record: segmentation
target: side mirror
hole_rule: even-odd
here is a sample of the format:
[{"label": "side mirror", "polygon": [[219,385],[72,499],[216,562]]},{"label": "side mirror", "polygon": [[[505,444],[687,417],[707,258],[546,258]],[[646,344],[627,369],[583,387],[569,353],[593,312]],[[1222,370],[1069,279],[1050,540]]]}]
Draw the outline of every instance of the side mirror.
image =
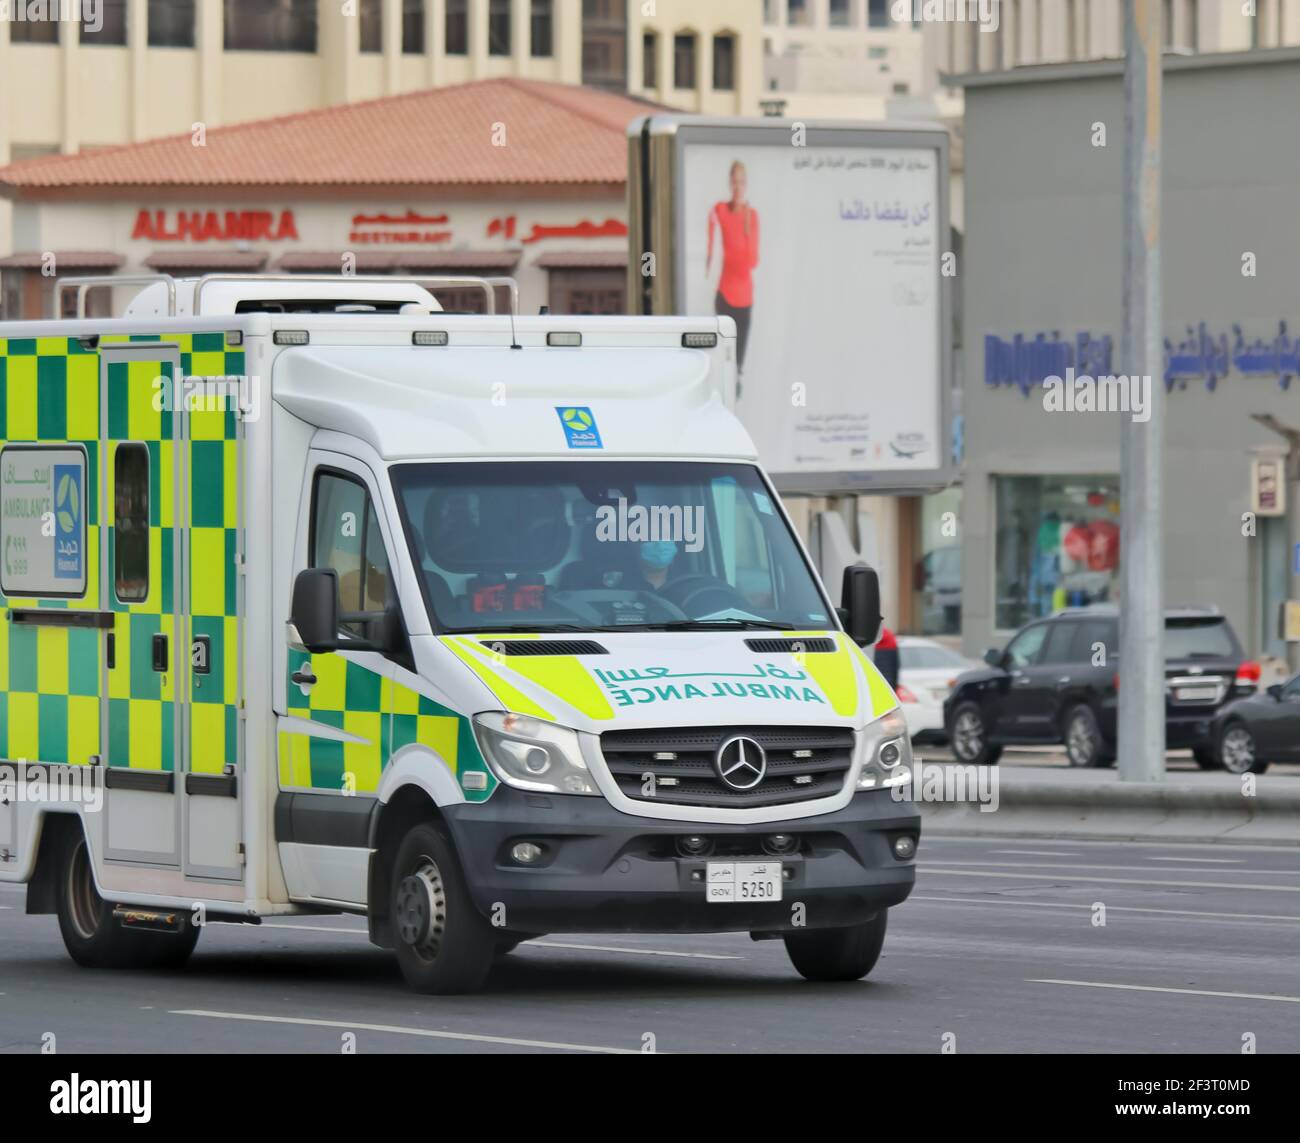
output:
[{"label": "side mirror", "polygon": [[312,569],[300,571],[294,582],[290,614],[290,622],[296,630],[299,642],[309,652],[315,654],[338,649],[339,603],[337,572],[332,569]]},{"label": "side mirror", "polygon": [[1003,664],[1004,652],[996,648],[989,648],[984,654],[983,661],[990,666],[1000,668]]},{"label": "side mirror", "polygon": [[1284,684],[1272,684],[1267,689],[1267,693],[1277,701],[1281,700],[1284,688]]},{"label": "side mirror", "polygon": [[848,634],[860,647],[877,641],[883,620],[881,609],[879,578],[875,570],[865,565],[845,567],[842,584],[842,606],[840,614]]}]

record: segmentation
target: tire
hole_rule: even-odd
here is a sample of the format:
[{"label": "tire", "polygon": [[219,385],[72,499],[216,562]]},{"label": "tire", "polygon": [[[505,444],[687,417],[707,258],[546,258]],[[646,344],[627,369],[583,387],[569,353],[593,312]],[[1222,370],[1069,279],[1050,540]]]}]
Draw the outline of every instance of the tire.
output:
[{"label": "tire", "polygon": [[1098,722],[1091,708],[1085,705],[1072,707],[1062,724],[1062,735],[1070,767],[1097,768],[1106,765],[1108,761],[1105,745]]},{"label": "tire", "polygon": [[954,711],[948,735],[953,753],[957,760],[967,765],[996,765],[1002,755],[1002,747],[989,744],[982,711],[978,704],[971,702],[964,702]]},{"label": "tire", "polygon": [[1238,721],[1229,723],[1220,735],[1217,750],[1217,764],[1232,774],[1263,774],[1268,768],[1269,762],[1259,760],[1257,746],[1253,734],[1246,724]]},{"label": "tire", "polygon": [[199,930],[186,915],[183,929],[176,933],[125,929],[113,916],[113,906],[100,896],[95,886],[88,848],[83,834],[79,828],[68,840],[60,854],[58,874],[57,913],[60,930],[69,955],[80,966],[90,968],[179,968],[187,961],[197,942]]},{"label": "tire", "polygon": [[788,934],[783,938],[787,953],[796,971],[807,980],[844,982],[860,979],[870,973],[879,958],[886,932],[888,910],[883,909],[868,922],[846,928],[816,930]]},{"label": "tire", "polygon": [[457,994],[477,991],[486,979],[502,939],[501,930],[494,930],[475,908],[451,840],[434,824],[422,823],[410,828],[398,847],[391,874],[390,910],[397,957],[406,982],[413,991],[430,994]]},{"label": "tire", "polygon": [[1197,747],[1192,750],[1194,758],[1199,768],[1203,770],[1215,770],[1221,768],[1217,750],[1209,747]]}]

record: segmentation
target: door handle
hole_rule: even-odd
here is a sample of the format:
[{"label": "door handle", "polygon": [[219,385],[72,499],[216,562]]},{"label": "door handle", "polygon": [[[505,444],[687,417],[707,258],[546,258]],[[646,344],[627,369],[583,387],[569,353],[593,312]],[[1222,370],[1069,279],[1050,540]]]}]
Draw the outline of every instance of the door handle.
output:
[{"label": "door handle", "polygon": [[1031,684],[1032,680],[1029,678],[1022,675],[1020,676],[1015,676],[1015,680],[1014,685],[1019,686],[1027,686]]},{"label": "door handle", "polygon": [[155,672],[164,673],[168,670],[168,637],[164,634],[155,634],[152,639],[152,668]]},{"label": "door handle", "polygon": [[291,675],[291,681],[298,686],[305,688],[309,688],[313,686],[318,682],[317,678],[311,669],[310,665],[305,665]]}]

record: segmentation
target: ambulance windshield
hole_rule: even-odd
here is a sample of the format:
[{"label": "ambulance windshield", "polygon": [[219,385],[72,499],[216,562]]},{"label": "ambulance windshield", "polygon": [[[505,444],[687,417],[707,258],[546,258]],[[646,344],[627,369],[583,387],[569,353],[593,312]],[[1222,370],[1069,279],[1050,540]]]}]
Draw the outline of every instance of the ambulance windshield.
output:
[{"label": "ambulance windshield", "polygon": [[802,554],[756,468],[742,463],[583,461],[400,464],[391,470],[407,538],[435,629],[440,632],[752,629],[829,629],[835,623]]}]

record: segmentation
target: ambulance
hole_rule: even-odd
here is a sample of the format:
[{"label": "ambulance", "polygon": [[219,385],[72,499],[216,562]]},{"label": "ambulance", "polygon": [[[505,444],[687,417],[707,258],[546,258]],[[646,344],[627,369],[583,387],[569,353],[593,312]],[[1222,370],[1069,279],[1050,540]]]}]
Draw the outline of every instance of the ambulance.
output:
[{"label": "ambulance", "polygon": [[[896,698],[864,652],[881,625],[878,577],[865,565],[845,570],[839,607],[830,599],[734,411],[737,333],[731,318],[520,316],[513,284],[498,280],[212,275],[199,279],[69,279],[58,285],[72,318],[0,327],[0,882],[26,883],[27,913],[56,915],[69,955],[85,967],[149,967],[184,963],[204,926],[300,914],[358,914],[418,992],[459,993],[481,988],[498,956],[545,933],[740,933],[783,942],[795,970],[810,980],[857,980],[874,967],[890,910],[911,892],[920,820],[910,797],[910,740]],[[486,314],[444,313],[430,291],[444,284],[483,291]],[[120,318],[85,317],[89,290],[132,291]]]}]

